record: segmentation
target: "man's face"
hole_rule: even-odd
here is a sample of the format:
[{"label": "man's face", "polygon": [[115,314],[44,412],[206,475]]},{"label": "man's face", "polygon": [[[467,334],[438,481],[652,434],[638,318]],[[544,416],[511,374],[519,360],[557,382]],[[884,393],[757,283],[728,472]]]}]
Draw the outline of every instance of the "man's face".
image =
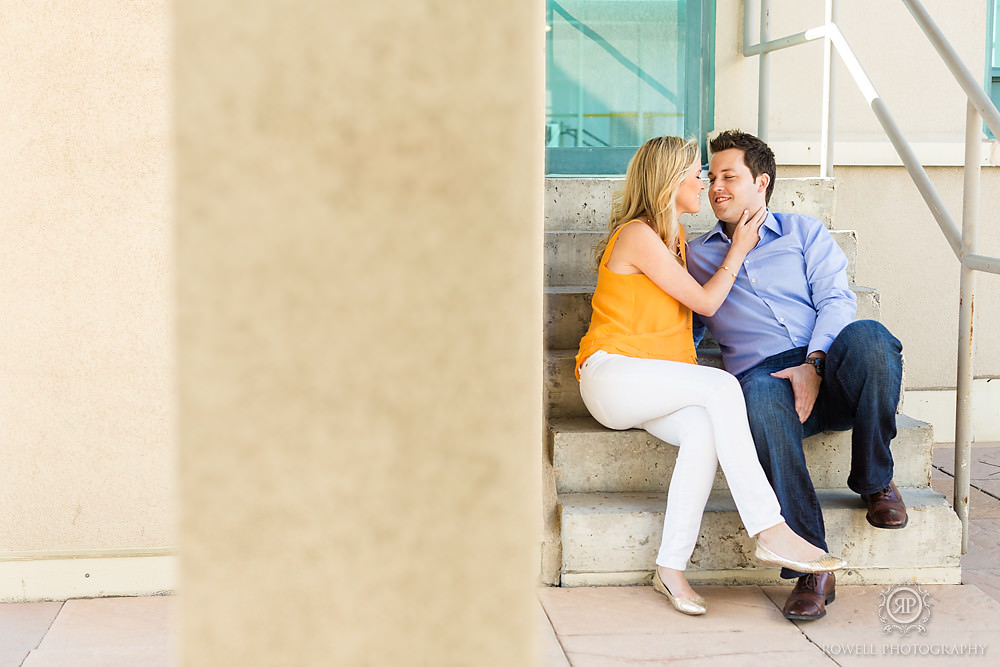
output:
[{"label": "man's face", "polygon": [[713,154],[709,168],[709,200],[716,217],[723,222],[736,223],[745,209],[752,214],[765,204],[765,196],[769,178],[768,174],[761,174],[755,179],[744,162],[744,150],[733,148]]}]

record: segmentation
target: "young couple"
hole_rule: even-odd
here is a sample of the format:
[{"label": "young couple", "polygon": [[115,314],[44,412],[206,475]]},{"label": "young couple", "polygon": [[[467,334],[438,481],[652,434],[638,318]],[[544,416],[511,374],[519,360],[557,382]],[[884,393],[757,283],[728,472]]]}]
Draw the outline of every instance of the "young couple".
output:
[{"label": "young couple", "polygon": [[[766,564],[783,566],[782,577],[799,579],[782,610],[787,619],[810,620],[822,617],[835,594],[835,571],[846,563],[827,552],[822,512],[803,457],[802,438],[826,430],[853,429],[851,471],[846,483],[868,503],[868,523],[881,528],[903,528],[907,512],[894,483],[891,450],[901,378],[901,343],[875,321],[853,321],[857,305],[846,276],[847,260],[821,222],[807,216],[769,212],[767,206],[775,181],[775,159],[769,147],[754,135],[727,130],[710,142],[709,199],[719,224],[711,231],[687,244],[678,216],[698,212],[703,189],[697,143],[672,136],[648,140],[630,161],[622,193],[615,200],[607,238],[598,249],[598,277],[591,323],[576,360],[582,398],[594,419],[611,429],[640,428],[680,448],[669,488],[663,534],[652,583],[681,613],[705,614],[706,601],[695,593],[684,577],[718,465],[722,468],[743,524],[756,541],[755,558]],[[697,365],[692,332],[704,322],[718,341],[727,371]]]}]

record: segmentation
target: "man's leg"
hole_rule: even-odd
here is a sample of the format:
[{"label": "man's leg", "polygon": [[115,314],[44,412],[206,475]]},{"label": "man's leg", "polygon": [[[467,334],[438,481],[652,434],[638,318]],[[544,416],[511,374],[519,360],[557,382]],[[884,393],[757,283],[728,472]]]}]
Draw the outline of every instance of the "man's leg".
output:
[{"label": "man's leg", "polygon": [[[772,377],[770,373],[802,363],[806,354],[803,347],[768,358],[739,376],[746,403],[749,422],[759,460],[777,496],[784,518],[793,531],[817,547],[828,550],[821,508],[806,465],[802,444],[803,429],[794,407],[794,398],[790,383],[784,379]],[[783,568],[781,577],[792,578],[801,574]]]},{"label": "man's leg", "polygon": [[849,488],[860,494],[872,494],[888,486],[893,477],[893,462],[889,444],[896,434],[896,411],[899,398],[902,373],[901,344],[882,324],[869,320],[861,320],[848,325],[836,338],[828,351],[824,383],[826,396],[825,411],[833,422],[845,422],[853,426],[851,471],[847,483]]},{"label": "man's leg", "polygon": [[881,323],[865,320],[852,323],[839,334],[828,351],[824,384],[825,401],[823,407],[824,417],[833,422],[853,425],[851,471],[847,481],[849,488],[862,495],[869,508],[867,519],[874,526],[882,528],[903,528],[907,522],[906,507],[892,481],[893,463],[890,444],[896,433],[896,412],[900,391],[902,372],[901,344]]}]

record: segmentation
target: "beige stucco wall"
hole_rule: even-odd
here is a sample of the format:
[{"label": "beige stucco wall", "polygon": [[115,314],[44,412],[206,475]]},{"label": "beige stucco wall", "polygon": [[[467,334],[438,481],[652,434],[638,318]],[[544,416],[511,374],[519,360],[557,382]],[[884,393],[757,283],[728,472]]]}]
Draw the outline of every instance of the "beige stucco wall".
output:
[{"label": "beige stucco wall", "polygon": [[0,451],[4,452],[0,486],[0,559],[29,552],[41,558],[67,553],[163,552],[176,546],[173,423],[170,205],[168,7],[167,2],[110,3],[93,0],[69,3],[0,2],[0,99],[0,286]]},{"label": "beige stucco wall", "polygon": [[[883,319],[902,340],[907,352],[906,384],[909,389],[955,387],[959,265],[926,207],[845,68],[838,62],[835,109],[837,200],[834,226],[859,231],[857,283],[880,289]],[[962,177],[960,165],[964,155],[965,97],[902,3],[839,0],[838,23],[890,111],[924,165],[958,225],[962,223]],[[771,109],[768,140],[776,151],[780,176],[816,176],[819,157],[822,47],[818,41],[771,55]],[[735,127],[757,131],[757,59],[741,56],[743,1],[719,0],[717,15],[716,129]],[[985,2],[955,3],[948,0],[925,0],[924,4],[971,72],[981,81],[985,63]],[[976,375],[1000,376],[1000,346],[994,333],[1000,323],[1000,277],[981,275],[976,305],[977,345]],[[979,253],[999,255],[1000,169],[988,166],[983,171]],[[772,0],[771,39],[795,33],[822,23],[824,2],[804,3],[794,0]],[[984,164],[989,164],[990,145],[983,143]]]},{"label": "beige stucco wall", "polygon": [[538,572],[541,381],[543,4],[413,2],[259,3],[177,0],[175,18],[176,199],[183,561],[181,590],[185,665],[531,665],[535,659],[533,589]]}]

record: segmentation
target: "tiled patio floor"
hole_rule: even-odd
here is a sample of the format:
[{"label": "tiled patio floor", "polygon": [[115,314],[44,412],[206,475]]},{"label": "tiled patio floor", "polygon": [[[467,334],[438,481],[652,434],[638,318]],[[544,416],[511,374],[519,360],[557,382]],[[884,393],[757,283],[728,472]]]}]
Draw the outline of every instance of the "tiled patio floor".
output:
[{"label": "tiled patio floor", "polygon": [[81,599],[62,602],[15,603],[0,605],[0,667],[170,667],[176,663],[174,655],[177,644],[176,599],[170,595],[156,597]]}]

